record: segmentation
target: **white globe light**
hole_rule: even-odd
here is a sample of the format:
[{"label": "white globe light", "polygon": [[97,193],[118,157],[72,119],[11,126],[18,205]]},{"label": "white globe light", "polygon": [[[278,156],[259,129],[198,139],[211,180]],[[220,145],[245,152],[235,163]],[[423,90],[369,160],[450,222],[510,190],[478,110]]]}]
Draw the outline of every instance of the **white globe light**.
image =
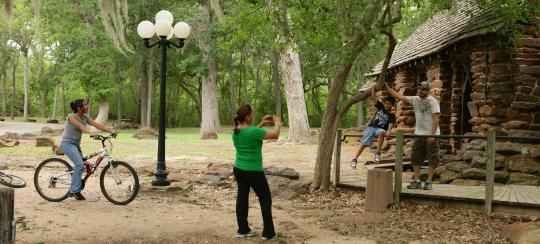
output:
[{"label": "white globe light", "polygon": [[161,19],[165,20],[170,24],[172,25],[173,21],[173,17],[172,13],[166,10],[162,10],[158,12],[155,17],[156,22]]},{"label": "white globe light", "polygon": [[155,28],[153,23],[149,21],[145,20],[145,21],[140,22],[137,27],[137,32],[140,37],[145,39],[150,38],[154,35],[155,31]]},{"label": "white globe light", "polygon": [[172,39],[173,35],[174,37],[173,32],[171,32],[167,37],[166,39],[168,40]]},{"label": "white globe light", "polygon": [[165,20],[159,19],[161,20],[157,20],[155,26],[156,35],[161,37],[162,36],[168,36],[172,31],[173,30],[172,25]]},{"label": "white globe light", "polygon": [[183,22],[178,22],[174,27],[174,35],[178,38],[182,39],[186,39],[190,34],[190,27],[187,23]]}]

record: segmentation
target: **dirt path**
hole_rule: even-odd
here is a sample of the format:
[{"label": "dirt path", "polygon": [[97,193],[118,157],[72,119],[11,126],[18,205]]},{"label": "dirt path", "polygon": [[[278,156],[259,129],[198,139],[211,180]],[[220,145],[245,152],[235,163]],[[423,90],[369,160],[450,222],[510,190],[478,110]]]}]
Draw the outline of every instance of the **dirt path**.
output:
[{"label": "dirt path", "polygon": [[51,127],[49,128],[56,129],[60,129],[64,128],[64,124],[53,124],[35,123],[27,122],[29,123],[19,122],[8,122],[2,121],[4,122],[0,122],[0,135],[2,135],[8,132],[16,133],[20,134],[29,133],[39,133],[44,126]]}]

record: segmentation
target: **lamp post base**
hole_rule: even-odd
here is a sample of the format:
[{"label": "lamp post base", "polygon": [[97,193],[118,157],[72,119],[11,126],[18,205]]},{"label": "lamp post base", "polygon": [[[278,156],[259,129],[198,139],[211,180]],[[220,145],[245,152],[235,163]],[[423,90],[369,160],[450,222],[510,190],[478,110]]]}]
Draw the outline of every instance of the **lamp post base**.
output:
[{"label": "lamp post base", "polygon": [[152,185],[155,186],[168,186],[172,183],[167,179],[168,172],[158,170],[158,171],[154,173],[154,177],[152,181]]}]

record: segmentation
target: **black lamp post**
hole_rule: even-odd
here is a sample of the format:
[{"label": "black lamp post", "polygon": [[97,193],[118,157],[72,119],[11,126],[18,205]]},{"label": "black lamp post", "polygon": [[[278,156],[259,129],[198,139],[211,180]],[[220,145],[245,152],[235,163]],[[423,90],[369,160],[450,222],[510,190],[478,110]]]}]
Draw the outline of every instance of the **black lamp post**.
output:
[{"label": "black lamp post", "polygon": [[[162,10],[156,14],[156,25],[149,21],[144,21],[140,22],[137,28],[138,35],[144,40],[145,47],[150,48],[157,46],[162,49],[161,68],[160,97],[159,124],[158,150],[156,170],[152,184],[155,186],[165,186],[170,185],[170,181],[167,178],[167,174],[165,160],[165,122],[166,110],[165,106],[166,102],[166,69],[167,49],[172,47],[181,48],[184,46],[184,40],[190,35],[190,29],[189,25],[183,22],[179,22],[172,28],[173,16],[169,11]],[[150,45],[150,39],[155,33],[160,39]],[[171,41],[174,35],[178,38],[178,45]]]}]

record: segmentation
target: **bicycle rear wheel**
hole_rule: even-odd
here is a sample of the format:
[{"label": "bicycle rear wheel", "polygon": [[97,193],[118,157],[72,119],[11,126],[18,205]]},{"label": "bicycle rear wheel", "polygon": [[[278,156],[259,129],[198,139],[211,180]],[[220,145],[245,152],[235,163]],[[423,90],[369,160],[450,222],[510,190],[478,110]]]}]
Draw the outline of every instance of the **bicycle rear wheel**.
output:
[{"label": "bicycle rear wheel", "polygon": [[22,188],[26,186],[26,181],[20,177],[13,175],[0,172],[0,184],[6,185],[6,186],[14,188]]},{"label": "bicycle rear wheel", "polygon": [[121,161],[113,161],[104,167],[100,176],[100,187],[105,198],[114,204],[119,205],[125,205],[134,200],[138,193],[139,187],[139,182],[137,174],[133,167],[126,163]]},{"label": "bicycle rear wheel", "polygon": [[71,183],[72,166],[64,160],[57,158],[51,158],[40,163],[35,172],[34,177],[34,182],[35,188],[39,195],[48,201],[57,202],[65,200],[68,196]]}]

